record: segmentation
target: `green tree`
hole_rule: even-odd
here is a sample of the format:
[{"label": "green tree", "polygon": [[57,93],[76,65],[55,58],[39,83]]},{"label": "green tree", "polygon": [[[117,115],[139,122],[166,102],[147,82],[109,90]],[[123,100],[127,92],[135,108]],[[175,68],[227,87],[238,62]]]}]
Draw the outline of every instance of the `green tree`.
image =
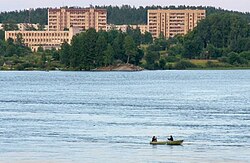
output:
[{"label": "green tree", "polygon": [[232,52],[228,54],[228,62],[233,65],[236,65],[247,64],[248,62],[246,59],[238,55],[240,54],[233,52]]},{"label": "green tree", "polygon": [[153,43],[153,38],[151,33],[146,31],[144,35],[142,35],[142,43],[145,44],[149,44]]},{"label": "green tree", "polygon": [[126,62],[127,57],[126,57],[125,53],[124,44],[125,34],[124,34],[121,32],[119,32],[117,36],[114,40],[113,44],[113,48],[115,53],[114,57],[116,60],[120,60],[124,62]]},{"label": "green tree", "polygon": [[6,41],[0,40],[0,56],[4,56],[6,52],[7,45]]},{"label": "green tree", "polygon": [[148,49],[145,57],[146,63],[146,68],[151,70],[155,69],[155,63],[159,60],[160,56],[159,52],[149,50]]},{"label": "green tree", "polygon": [[87,53],[83,50],[85,50],[85,46],[82,42],[86,41],[85,40],[85,36],[88,34],[84,33],[80,33],[79,35],[73,37],[72,39],[70,51],[69,57],[68,59],[71,67],[75,68],[80,66],[81,63],[84,64],[83,62],[84,62],[85,53]]},{"label": "green tree", "polygon": [[125,53],[127,56],[127,62],[125,63],[129,63],[131,59],[133,60],[137,52],[137,48],[135,43],[132,37],[130,36],[126,36],[125,38],[124,45],[125,49]]},{"label": "green tree", "polygon": [[169,57],[170,56],[183,55],[184,51],[184,48],[182,44],[175,44],[171,46],[168,50]]},{"label": "green tree", "polygon": [[162,33],[161,31],[159,38],[156,38],[154,44],[159,48],[156,50],[163,51],[161,50],[166,50],[166,49],[168,45],[167,46],[167,41],[165,37]]},{"label": "green tree", "polygon": [[137,54],[136,52],[134,64],[137,65],[139,65],[140,62],[144,56],[144,51],[140,49],[137,49]]},{"label": "green tree", "polygon": [[163,58],[162,57],[159,61],[159,67],[161,70],[165,70],[166,68],[166,60]]},{"label": "green tree", "polygon": [[2,25],[4,26],[3,27],[4,31],[10,31],[19,30],[18,26],[16,24],[12,23],[6,23]]},{"label": "green tree", "polygon": [[5,32],[2,30],[0,30],[0,40],[4,40],[5,38]]},{"label": "green tree", "polygon": [[66,42],[64,42],[61,47],[60,54],[60,61],[61,63],[67,65],[65,66],[70,66],[70,59],[71,49],[70,45]]},{"label": "green tree", "polygon": [[104,35],[101,34],[100,33],[96,42],[96,60],[95,62],[97,67],[102,66],[104,61],[103,62],[104,52],[107,48],[107,41]]},{"label": "green tree", "polygon": [[7,40],[6,49],[5,56],[10,57],[14,55],[15,53],[16,55],[16,48],[14,42],[14,40],[10,38],[10,39]]},{"label": "green tree", "polygon": [[98,35],[97,36],[96,30],[91,28],[92,29],[87,30],[86,35],[86,37],[81,40],[82,49],[81,47],[82,60],[81,60],[85,70],[89,70],[95,67],[96,55],[96,43]]},{"label": "green tree", "polygon": [[108,49],[104,51],[104,62],[105,66],[112,65],[113,64],[114,56],[114,50],[112,46],[110,45],[112,44],[108,44],[107,48]]},{"label": "green tree", "polygon": [[129,26],[128,25],[127,34],[132,37],[136,45],[139,46],[141,44],[142,40],[142,35],[138,26],[136,29],[133,29]]},{"label": "green tree", "polygon": [[240,56],[241,57],[249,61],[250,61],[250,51],[244,51],[239,54]]},{"label": "green tree", "polygon": [[183,54],[182,56],[183,58],[187,58],[191,59],[196,57],[194,56],[199,56],[202,50],[202,48],[199,40],[193,39],[195,40],[187,40],[185,41],[183,46],[184,48]]},{"label": "green tree", "polygon": [[52,49],[51,51],[51,55],[53,59],[53,60],[58,61],[60,60],[60,54],[58,50]]},{"label": "green tree", "polygon": [[41,53],[45,52],[44,51],[43,47],[39,46],[41,47],[38,47],[37,52]]},{"label": "green tree", "polygon": [[180,61],[176,63],[175,68],[180,70],[184,70],[190,68],[194,68],[197,66],[195,65],[189,61],[187,60],[180,60]]},{"label": "green tree", "polygon": [[47,58],[45,53],[42,53],[41,58],[41,66],[40,64],[41,68],[45,68],[47,63]]}]

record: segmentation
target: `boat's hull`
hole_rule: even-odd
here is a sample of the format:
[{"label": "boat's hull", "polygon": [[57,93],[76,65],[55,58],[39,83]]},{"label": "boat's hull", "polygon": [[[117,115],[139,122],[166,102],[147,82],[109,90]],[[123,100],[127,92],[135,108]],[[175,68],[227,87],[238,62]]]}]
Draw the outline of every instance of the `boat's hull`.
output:
[{"label": "boat's hull", "polygon": [[169,145],[181,145],[182,144],[184,140],[175,140],[173,141],[167,141],[166,144]]},{"label": "boat's hull", "polygon": [[155,145],[163,145],[167,144],[167,141],[162,141],[152,142],[151,140],[150,144]]},{"label": "boat's hull", "polygon": [[181,145],[182,144],[184,140],[176,140],[172,141],[162,141],[152,142],[151,140],[150,144],[155,145],[167,145],[165,144],[170,145]]}]

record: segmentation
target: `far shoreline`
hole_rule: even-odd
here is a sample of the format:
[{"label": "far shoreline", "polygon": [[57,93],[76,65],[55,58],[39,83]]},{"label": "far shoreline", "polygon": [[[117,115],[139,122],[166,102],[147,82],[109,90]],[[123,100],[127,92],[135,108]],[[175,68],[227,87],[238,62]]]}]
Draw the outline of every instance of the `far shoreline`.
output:
[{"label": "far shoreline", "polygon": [[184,71],[182,70],[191,71],[196,71],[205,70],[203,71],[210,70],[215,70],[213,71],[220,70],[250,70],[250,67],[240,67],[226,68],[222,67],[220,68],[196,68],[178,69],[171,69],[159,70],[161,69],[155,70],[144,69],[142,70],[95,70],[97,69],[91,70],[82,70],[64,69],[57,69],[59,70],[51,69],[46,70],[42,69],[30,69],[26,70],[10,69],[0,69],[0,72],[5,72],[18,71],[29,72],[33,71],[50,72],[57,72],[55,71],[62,72],[95,72],[132,72],[149,71]]}]

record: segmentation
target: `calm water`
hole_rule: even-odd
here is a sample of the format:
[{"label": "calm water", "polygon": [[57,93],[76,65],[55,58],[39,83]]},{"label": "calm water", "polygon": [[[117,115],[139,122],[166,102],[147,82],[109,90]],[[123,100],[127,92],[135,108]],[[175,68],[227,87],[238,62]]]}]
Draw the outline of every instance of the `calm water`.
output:
[{"label": "calm water", "polygon": [[[229,70],[227,71],[153,71],[131,72],[0,72],[0,162],[127,162],[248,162],[250,158],[250,70]],[[185,139],[183,146],[153,146],[148,143],[154,134],[160,140],[164,140],[171,133],[175,139]]]}]

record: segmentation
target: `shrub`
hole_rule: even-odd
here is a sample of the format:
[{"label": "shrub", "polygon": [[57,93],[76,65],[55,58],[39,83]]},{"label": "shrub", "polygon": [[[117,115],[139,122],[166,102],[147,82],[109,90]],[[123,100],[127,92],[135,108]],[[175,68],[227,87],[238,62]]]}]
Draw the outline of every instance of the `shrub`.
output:
[{"label": "shrub", "polygon": [[182,61],[177,62],[175,66],[175,69],[184,70],[190,68],[196,68],[197,66],[189,61],[185,60],[180,60]]}]

